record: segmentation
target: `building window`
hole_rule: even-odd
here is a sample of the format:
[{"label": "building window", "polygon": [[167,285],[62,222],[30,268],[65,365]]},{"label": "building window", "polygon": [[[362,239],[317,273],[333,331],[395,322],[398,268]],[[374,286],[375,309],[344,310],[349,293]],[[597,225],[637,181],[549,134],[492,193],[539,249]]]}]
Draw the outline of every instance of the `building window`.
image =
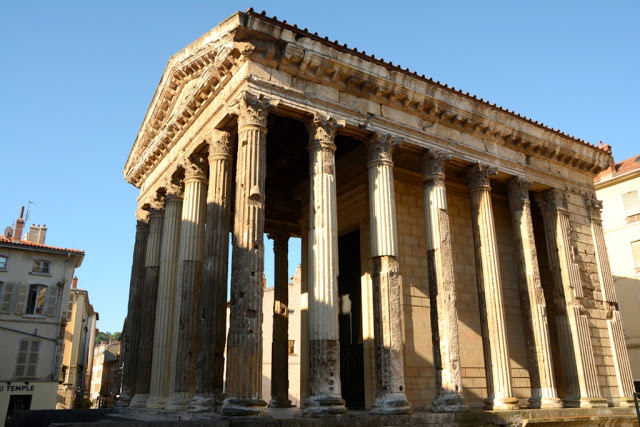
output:
[{"label": "building window", "polygon": [[0,304],[0,313],[9,314],[12,310],[12,308],[16,286],[14,283],[8,283],[0,282],[0,293],[1,297]]},{"label": "building window", "polygon": [[47,291],[47,286],[41,285],[30,285],[29,290],[27,302],[27,309],[25,314],[38,315],[44,315],[44,308]]},{"label": "building window", "polygon": [[8,257],[4,256],[0,256],[0,270],[6,270]]},{"label": "building window", "polygon": [[295,340],[288,340],[288,353],[290,354],[294,354],[295,346]]},{"label": "building window", "polygon": [[638,191],[634,190],[629,192],[622,195],[622,199],[627,223],[631,223],[633,222],[640,221],[640,200],[638,196]]},{"label": "building window", "polygon": [[37,260],[35,261],[34,262],[32,271],[33,273],[44,274],[50,274],[51,272],[51,262],[49,261]]},{"label": "building window", "polygon": [[640,240],[632,242],[631,241],[632,255],[633,253],[634,263],[636,273],[640,273]]},{"label": "building window", "polygon": [[37,366],[40,341],[38,340],[26,339],[22,339],[19,344],[19,349],[16,361],[15,376],[17,378],[35,378],[37,373]]}]

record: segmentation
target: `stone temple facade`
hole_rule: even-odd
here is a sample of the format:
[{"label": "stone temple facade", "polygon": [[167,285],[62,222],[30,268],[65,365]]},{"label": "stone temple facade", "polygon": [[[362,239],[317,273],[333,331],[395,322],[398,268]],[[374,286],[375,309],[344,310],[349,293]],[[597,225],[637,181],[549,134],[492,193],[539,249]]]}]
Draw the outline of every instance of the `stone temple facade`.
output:
[{"label": "stone temple facade", "polygon": [[[632,406],[632,379],[593,182],[594,176],[610,165],[611,152],[460,91],[273,18],[250,11],[235,14],[170,58],[124,169],[125,179],[140,190],[125,343],[121,406],[197,412],[221,411],[225,415],[261,415],[270,406],[287,406],[287,240],[293,236],[302,238],[302,287],[301,398],[307,415],[346,413],[351,408],[366,408],[373,414],[405,414],[422,408],[438,412],[462,412],[474,408],[494,409]],[[273,312],[262,311],[265,233],[275,241],[276,295]],[[262,396],[262,352],[273,351],[272,396]],[[273,348],[263,348],[262,317],[274,316]],[[231,257],[230,324],[227,337],[225,326],[229,256]]]}]

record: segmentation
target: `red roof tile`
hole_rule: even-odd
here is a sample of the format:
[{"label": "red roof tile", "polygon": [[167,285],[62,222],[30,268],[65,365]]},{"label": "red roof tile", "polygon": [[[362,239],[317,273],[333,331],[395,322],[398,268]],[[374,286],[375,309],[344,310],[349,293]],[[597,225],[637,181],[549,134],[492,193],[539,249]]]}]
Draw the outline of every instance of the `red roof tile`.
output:
[{"label": "red roof tile", "polygon": [[614,170],[609,168],[601,172],[594,178],[594,182],[598,182],[606,178],[610,178],[617,177],[630,172],[640,169],[640,154],[631,157],[620,162],[615,163]]},{"label": "red roof tile", "polygon": [[0,243],[7,243],[18,246],[25,246],[44,249],[71,252],[84,255],[84,251],[75,249],[64,248],[52,246],[47,245],[29,241],[25,240],[15,241],[4,236],[5,235],[0,235]]}]

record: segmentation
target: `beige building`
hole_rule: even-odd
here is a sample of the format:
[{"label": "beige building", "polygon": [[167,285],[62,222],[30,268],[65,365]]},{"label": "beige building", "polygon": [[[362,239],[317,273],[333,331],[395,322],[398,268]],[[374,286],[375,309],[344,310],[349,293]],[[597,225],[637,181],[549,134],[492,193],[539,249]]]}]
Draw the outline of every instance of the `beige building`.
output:
[{"label": "beige building", "polygon": [[596,196],[603,201],[602,221],[608,250],[612,264],[612,270],[624,328],[626,343],[634,379],[640,383],[640,154],[620,162],[616,163],[595,178]]},{"label": "beige building", "polygon": [[[273,375],[270,396],[263,393],[264,322],[276,312],[272,363],[276,372],[285,372],[289,360],[286,315],[289,306],[286,241],[292,236],[302,238],[301,282],[300,399],[307,415],[342,414],[353,408],[367,408],[375,415],[407,414],[416,409],[455,413],[475,409],[512,410],[520,408],[595,408],[632,405],[632,380],[592,178],[609,166],[611,152],[375,57],[251,10],[233,15],[170,59],[124,168],[125,179],[140,190],[129,300],[121,406],[194,412],[220,410],[225,416],[265,415],[267,404],[288,401],[286,375]],[[264,233],[275,238],[274,310],[263,310]],[[224,335],[228,263],[231,267],[229,332]],[[223,394],[224,342],[227,346],[226,385]]]},{"label": "beige building", "polygon": [[114,405],[116,396],[120,393],[120,342],[111,336],[109,342],[102,342],[95,346],[93,360],[90,393],[90,398],[94,408],[110,407]]},{"label": "beige building", "polygon": [[96,323],[99,318],[98,314],[90,303],[88,292],[77,288],[77,278],[73,278],[68,305],[65,315],[67,321],[64,334],[65,345],[61,373],[61,379],[58,389],[57,409],[70,409],[84,406],[83,400],[90,399],[90,386],[96,333],[97,335]]},{"label": "beige building", "polygon": [[84,257],[83,251],[45,245],[47,226],[31,226],[28,235],[23,239],[24,220],[21,213],[14,228],[8,227],[4,235],[0,237],[0,425],[4,424],[4,419],[16,409],[55,409],[56,399],[64,341],[67,302],[69,298],[71,284],[75,269],[80,266]]}]

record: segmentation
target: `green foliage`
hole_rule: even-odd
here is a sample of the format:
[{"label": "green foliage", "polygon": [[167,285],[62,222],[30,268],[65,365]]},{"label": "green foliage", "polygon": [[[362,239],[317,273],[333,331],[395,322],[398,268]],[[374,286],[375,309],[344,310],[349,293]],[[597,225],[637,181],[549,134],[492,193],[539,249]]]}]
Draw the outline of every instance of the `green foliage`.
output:
[{"label": "green foliage", "polygon": [[74,409],[87,409],[91,408],[93,402],[89,399],[85,398],[84,399],[80,399],[75,402],[74,403]]},{"label": "green foliage", "polygon": [[99,332],[96,336],[96,344],[100,344],[98,343],[104,342],[108,343],[111,337],[115,338],[117,341],[120,337],[122,332],[117,332],[113,333],[109,332]]}]

